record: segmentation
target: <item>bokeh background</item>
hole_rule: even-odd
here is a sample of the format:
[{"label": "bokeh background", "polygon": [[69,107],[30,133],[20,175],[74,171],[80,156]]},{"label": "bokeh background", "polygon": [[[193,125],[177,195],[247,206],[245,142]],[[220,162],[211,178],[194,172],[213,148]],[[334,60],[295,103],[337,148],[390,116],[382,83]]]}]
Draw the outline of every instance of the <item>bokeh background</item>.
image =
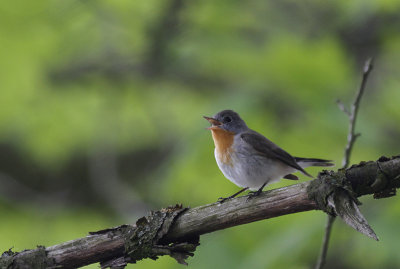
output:
[{"label": "bokeh background", "polygon": [[[193,207],[213,202],[238,190],[236,186],[224,178],[214,161],[212,137],[204,128],[209,125],[202,117],[229,108],[238,111],[251,127],[259,131],[295,156],[333,159],[340,166],[347,134],[348,118],[337,108],[336,99],[340,98],[346,105],[351,102],[361,79],[361,70],[365,60],[373,55],[375,63],[361,106],[357,129],[362,135],[354,147],[352,163],[400,154],[400,0],[343,1],[264,1],[203,0],[199,1],[169,0],[128,1],[124,0],[103,1],[18,0],[1,2],[0,7],[0,248],[3,252],[13,246],[16,251],[43,245],[47,246],[84,236],[90,231],[132,222],[150,210],[178,203]],[[306,212],[258,222],[202,236],[200,246],[189,262],[191,268],[310,268],[315,264],[323,234],[326,217],[322,212]],[[400,205],[397,197],[379,200],[365,197],[361,209],[382,241],[376,242],[356,232],[339,221],[335,224],[326,268],[400,268],[400,258],[398,254]],[[182,268],[171,257],[164,257],[156,261],[148,260],[138,263],[135,268]],[[267,188],[275,188],[294,183],[283,181]],[[319,169],[308,169],[315,176]]]}]

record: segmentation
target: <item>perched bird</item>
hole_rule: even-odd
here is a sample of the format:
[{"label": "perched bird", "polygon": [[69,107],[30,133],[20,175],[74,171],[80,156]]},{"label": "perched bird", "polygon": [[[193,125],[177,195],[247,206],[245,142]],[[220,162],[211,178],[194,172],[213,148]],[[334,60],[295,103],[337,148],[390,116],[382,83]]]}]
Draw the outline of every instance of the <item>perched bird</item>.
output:
[{"label": "perched bird", "polygon": [[303,169],[306,167],[313,166],[333,166],[332,161],[323,159],[294,157],[259,133],[249,128],[237,113],[232,110],[224,110],[211,117],[203,117],[212,124],[208,129],[211,130],[215,146],[215,156],[218,166],[227,179],[243,189],[226,198],[219,198],[220,203],[234,197],[246,190],[251,189],[252,191],[249,197],[258,196],[266,185],[277,181],[283,178],[293,180],[298,180],[298,176],[291,174],[299,171],[310,177],[313,177]]}]

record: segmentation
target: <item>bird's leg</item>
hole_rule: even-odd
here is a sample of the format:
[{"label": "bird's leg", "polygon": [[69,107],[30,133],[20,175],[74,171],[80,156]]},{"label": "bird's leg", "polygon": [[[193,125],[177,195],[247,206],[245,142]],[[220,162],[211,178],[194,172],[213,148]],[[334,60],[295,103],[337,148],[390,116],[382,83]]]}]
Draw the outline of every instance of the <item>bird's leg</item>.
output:
[{"label": "bird's leg", "polygon": [[261,194],[263,189],[266,185],[268,183],[264,183],[257,191],[253,191],[249,192],[249,197],[248,195],[247,201],[252,198],[257,196]]},{"label": "bird's leg", "polygon": [[249,188],[247,187],[244,188],[230,196],[225,198],[221,197],[217,199],[219,200],[216,202],[222,203],[227,200],[235,197],[244,191],[245,191]]}]

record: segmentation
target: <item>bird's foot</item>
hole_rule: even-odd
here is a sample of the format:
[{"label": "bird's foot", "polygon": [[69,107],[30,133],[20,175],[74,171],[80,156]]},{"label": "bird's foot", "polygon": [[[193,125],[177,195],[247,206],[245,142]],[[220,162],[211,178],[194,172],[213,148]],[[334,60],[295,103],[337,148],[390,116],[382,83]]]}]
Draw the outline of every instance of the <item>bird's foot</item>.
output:
[{"label": "bird's foot", "polygon": [[256,191],[250,191],[246,200],[247,201],[248,201],[253,198],[258,196],[262,193],[262,189],[260,189]]},{"label": "bird's foot", "polygon": [[252,198],[259,196],[262,192],[263,188],[265,187],[267,183],[265,183],[256,191],[250,191],[248,196],[246,200],[247,201],[248,201]]}]

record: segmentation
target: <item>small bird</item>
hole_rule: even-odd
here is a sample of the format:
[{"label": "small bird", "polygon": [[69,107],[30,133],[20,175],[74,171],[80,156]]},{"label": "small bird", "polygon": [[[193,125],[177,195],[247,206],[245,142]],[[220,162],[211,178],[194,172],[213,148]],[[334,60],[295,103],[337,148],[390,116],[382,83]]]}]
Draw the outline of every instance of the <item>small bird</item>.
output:
[{"label": "small bird", "polygon": [[207,129],[211,130],[215,146],[215,156],[218,166],[226,178],[243,189],[226,198],[219,198],[220,203],[230,199],[247,190],[253,190],[250,194],[249,198],[259,195],[266,185],[280,180],[282,178],[293,180],[298,180],[298,176],[291,174],[299,171],[310,177],[313,177],[303,169],[306,167],[313,166],[320,166],[325,167],[334,165],[331,160],[308,158],[293,157],[288,153],[259,133],[249,128],[237,113],[232,110],[224,110],[211,117],[204,116],[212,125]]}]

